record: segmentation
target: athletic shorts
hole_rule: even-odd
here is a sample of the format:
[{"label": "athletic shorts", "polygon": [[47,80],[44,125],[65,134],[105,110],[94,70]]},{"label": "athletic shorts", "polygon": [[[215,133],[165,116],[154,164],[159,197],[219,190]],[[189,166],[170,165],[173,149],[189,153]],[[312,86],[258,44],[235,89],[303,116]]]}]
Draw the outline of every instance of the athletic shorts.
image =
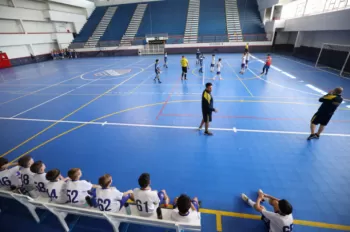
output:
[{"label": "athletic shorts", "polygon": [[246,60],[246,65],[248,65],[249,61],[250,60]]},{"label": "athletic shorts", "polygon": [[262,215],[261,219],[264,223],[268,230],[269,232],[270,230],[270,220],[268,219],[263,215]]},{"label": "athletic shorts", "polygon": [[164,62],[167,62],[167,57],[165,57],[164,60]]},{"label": "athletic shorts", "polygon": [[214,67],[215,65],[216,64],[211,64],[211,67]]},{"label": "athletic shorts", "polygon": [[212,120],[212,112],[208,112],[202,111],[203,118],[204,122],[211,122]]},{"label": "athletic shorts", "polygon": [[187,73],[188,68],[186,67],[182,67],[182,71],[183,73]]},{"label": "athletic shorts", "polygon": [[241,68],[244,68],[245,66],[245,64],[243,62],[241,65]]},{"label": "athletic shorts", "polygon": [[222,73],[218,71],[217,74],[218,75],[220,75]]},{"label": "athletic shorts", "polygon": [[329,115],[324,113],[320,113],[319,112],[315,113],[311,120],[311,123],[317,125],[327,126],[327,125],[331,119],[333,115]]}]

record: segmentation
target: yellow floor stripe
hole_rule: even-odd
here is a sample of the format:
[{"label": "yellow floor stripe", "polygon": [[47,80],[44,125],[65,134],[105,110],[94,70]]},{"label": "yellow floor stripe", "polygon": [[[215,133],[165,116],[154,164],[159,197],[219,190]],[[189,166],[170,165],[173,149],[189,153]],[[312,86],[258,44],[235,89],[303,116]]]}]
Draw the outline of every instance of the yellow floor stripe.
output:
[{"label": "yellow floor stripe", "polygon": [[221,232],[222,230],[222,218],[220,214],[216,214],[216,227],[218,232]]}]

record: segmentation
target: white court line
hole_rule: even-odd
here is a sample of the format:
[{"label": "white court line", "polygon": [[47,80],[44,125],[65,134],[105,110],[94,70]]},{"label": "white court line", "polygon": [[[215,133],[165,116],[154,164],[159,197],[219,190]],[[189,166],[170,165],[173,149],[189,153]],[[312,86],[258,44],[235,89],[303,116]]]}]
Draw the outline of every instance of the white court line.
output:
[{"label": "white court line", "polygon": [[247,86],[246,86],[239,76],[237,74],[231,65],[225,60],[225,61],[227,64],[231,69],[234,73],[238,79],[242,84],[245,88],[248,93],[252,96],[254,96]]},{"label": "white court line", "polygon": [[[182,126],[162,125],[142,124],[120,123],[110,123],[106,121],[102,122],[97,122],[75,121],[66,121],[54,120],[42,119],[20,118],[14,118],[0,117],[0,120],[25,121],[36,122],[63,123],[70,124],[85,124],[89,125],[112,126],[135,127],[152,128],[175,129],[195,130],[199,127]],[[211,130],[218,131],[242,132],[255,133],[283,134],[306,135],[310,135],[310,132],[285,131],[271,130],[264,130],[242,129],[238,129],[234,127],[232,128],[210,128]],[[323,133],[322,136],[348,137],[350,137],[350,134],[325,133]]]},{"label": "white court line", "polygon": [[[50,102],[55,100],[72,92],[83,87],[99,80],[104,77],[100,77],[100,78],[94,80],[79,86],[75,88],[60,95],[50,99],[42,103],[28,109],[17,114],[11,117],[13,118],[17,117],[21,115],[37,108]],[[136,64],[134,63],[127,66],[126,67],[130,66],[131,65]],[[142,60],[139,61],[135,63],[138,63]],[[142,69],[141,69],[142,71],[144,70]]]}]

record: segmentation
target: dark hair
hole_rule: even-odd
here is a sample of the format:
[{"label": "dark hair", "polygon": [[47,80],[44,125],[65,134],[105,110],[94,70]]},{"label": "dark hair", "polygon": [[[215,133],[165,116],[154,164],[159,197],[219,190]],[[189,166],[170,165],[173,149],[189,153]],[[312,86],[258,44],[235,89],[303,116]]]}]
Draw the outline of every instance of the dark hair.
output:
[{"label": "dark hair", "polygon": [[343,90],[343,88],[341,87],[337,87],[334,91],[335,94],[341,94]]},{"label": "dark hair", "polygon": [[8,164],[8,159],[3,157],[0,157],[0,168],[7,164]]},{"label": "dark hair", "polygon": [[211,55],[214,56],[215,56],[215,54]]},{"label": "dark hair", "polygon": [[186,214],[189,210],[191,207],[191,201],[190,197],[184,194],[183,194],[178,198],[177,202],[177,206],[180,214]]},{"label": "dark hair", "polygon": [[138,182],[141,188],[146,188],[150,183],[150,174],[148,173],[145,173],[141,174],[140,178],[139,176]]},{"label": "dark hair", "polygon": [[106,175],[101,176],[98,181],[99,185],[103,188],[107,188],[110,183],[111,183],[112,179],[111,175],[107,174],[104,174]]},{"label": "dark hair", "polygon": [[220,61],[223,59],[219,58],[219,62]]},{"label": "dark hair", "polygon": [[186,57],[184,56],[183,54],[182,58]]},{"label": "dark hair", "polygon": [[80,170],[80,168],[73,168],[69,170],[68,173],[68,177],[72,180],[77,180],[78,178],[78,174]]},{"label": "dark hair", "polygon": [[160,61],[158,60],[160,59],[156,59],[156,62]]},{"label": "dark hair", "polygon": [[34,162],[30,168],[30,171],[34,173],[38,174],[40,170],[43,165],[43,162],[41,161],[38,161]]},{"label": "dark hair", "polygon": [[32,158],[30,155],[27,155],[22,157],[18,160],[19,167],[20,166],[24,168],[29,168],[29,163]]},{"label": "dark hair", "polygon": [[267,54],[267,56],[270,56],[270,54]]},{"label": "dark hair", "polygon": [[206,89],[207,88],[213,85],[211,84],[213,83],[207,82],[209,83],[206,83],[205,87],[206,85]]},{"label": "dark hair", "polygon": [[53,169],[49,171],[48,171],[46,175],[46,179],[49,181],[51,181],[51,182],[56,180],[59,176],[60,174],[60,170],[58,169]]},{"label": "dark hair", "polygon": [[293,208],[292,206],[287,200],[283,199],[281,200],[279,200],[278,204],[280,212],[282,213],[280,214],[287,215],[288,215],[292,213],[293,212]]}]

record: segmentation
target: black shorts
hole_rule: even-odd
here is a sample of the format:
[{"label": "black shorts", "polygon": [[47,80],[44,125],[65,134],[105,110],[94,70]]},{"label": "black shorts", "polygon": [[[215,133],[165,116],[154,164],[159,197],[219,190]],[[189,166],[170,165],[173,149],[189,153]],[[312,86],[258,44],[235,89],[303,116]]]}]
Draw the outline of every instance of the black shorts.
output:
[{"label": "black shorts", "polygon": [[332,117],[334,115],[330,114],[331,115],[323,113],[316,112],[318,113],[315,113],[311,120],[311,123],[317,125],[327,126],[327,125]]},{"label": "black shorts", "polygon": [[182,67],[182,71],[183,73],[187,73],[188,68],[186,67]]},{"label": "black shorts", "polygon": [[210,112],[202,111],[203,119],[204,122],[211,122],[212,120],[212,112]]}]

